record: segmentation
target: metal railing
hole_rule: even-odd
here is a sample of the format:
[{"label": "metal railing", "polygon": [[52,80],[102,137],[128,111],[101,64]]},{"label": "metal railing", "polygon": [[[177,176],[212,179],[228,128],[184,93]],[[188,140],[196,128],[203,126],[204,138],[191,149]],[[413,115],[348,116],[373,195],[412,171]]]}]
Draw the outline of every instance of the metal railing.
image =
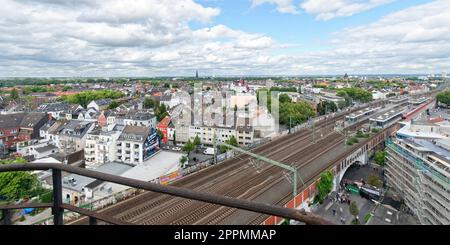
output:
[{"label": "metal railing", "polygon": [[50,163],[35,163],[31,164],[16,164],[0,165],[0,172],[48,170],[52,169],[53,191],[53,203],[39,204],[4,205],[0,207],[3,213],[3,224],[11,224],[11,209],[34,208],[52,208],[53,222],[56,225],[64,225],[63,216],[64,210],[69,210],[89,217],[89,224],[93,225],[97,224],[97,220],[112,224],[121,225],[130,225],[130,223],[101,214],[97,212],[84,209],[63,203],[62,198],[62,190],[61,173],[66,172],[105,181],[154,192],[224,206],[265,214],[296,220],[304,223],[308,225],[334,225],[331,222],[319,216],[300,210],[286,208],[264,203],[255,202],[213,194],[195,191],[188,189],[170,186],[165,186],[156,184],[94,171],[62,164]]}]

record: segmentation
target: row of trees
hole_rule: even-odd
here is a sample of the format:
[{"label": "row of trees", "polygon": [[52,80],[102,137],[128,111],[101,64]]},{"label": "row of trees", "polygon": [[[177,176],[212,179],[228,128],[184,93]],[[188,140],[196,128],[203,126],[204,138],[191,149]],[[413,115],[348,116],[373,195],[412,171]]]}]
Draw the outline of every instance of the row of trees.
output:
[{"label": "row of trees", "polygon": [[[279,123],[286,125],[290,125],[295,126],[304,122],[309,118],[315,116],[314,110],[310,104],[306,102],[302,102],[296,103],[292,102],[291,98],[286,94],[281,94],[278,99],[279,105]],[[272,99],[271,93],[273,90],[262,89],[257,91],[258,97],[258,103],[260,103],[259,99],[260,93],[267,93],[267,106],[270,113],[271,111]],[[272,88],[276,90],[281,88]],[[289,89],[295,89],[294,87]]]},{"label": "row of trees", "polygon": [[373,99],[372,93],[363,89],[354,87],[355,88],[346,88],[338,90],[337,95],[344,98],[349,98],[355,101],[357,101],[365,103],[372,101]]},{"label": "row of trees", "polygon": [[323,101],[319,103],[317,107],[317,111],[319,115],[323,115],[334,112],[337,112],[338,108],[334,102],[327,101]]},{"label": "row of trees", "polygon": [[86,107],[90,102],[94,100],[107,99],[117,99],[121,98],[125,96],[122,92],[110,90],[99,90],[97,91],[87,91],[72,95],[62,97],[62,100],[72,104],[79,104],[84,107]]}]

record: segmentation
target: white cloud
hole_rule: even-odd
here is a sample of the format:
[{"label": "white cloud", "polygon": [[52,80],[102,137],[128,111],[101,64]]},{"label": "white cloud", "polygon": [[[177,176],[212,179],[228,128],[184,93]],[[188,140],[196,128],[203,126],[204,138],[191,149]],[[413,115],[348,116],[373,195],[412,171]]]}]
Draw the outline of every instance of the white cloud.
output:
[{"label": "white cloud", "polygon": [[[370,24],[346,29],[334,34],[326,51],[314,51],[299,53],[295,46],[279,44],[271,37],[258,33],[249,33],[222,25],[210,24],[220,10],[213,8],[206,8],[190,0],[184,0],[185,8],[169,8],[176,0],[158,1],[162,9],[172,10],[170,14],[153,11],[138,13],[132,17],[117,15],[114,19],[108,18],[108,14],[118,10],[121,0],[100,1],[84,1],[79,4],[74,0],[59,1],[55,0],[0,0],[0,76],[133,76],[160,75],[182,75],[193,74],[197,68],[202,74],[231,75],[262,75],[371,73],[413,73],[450,71],[450,2],[446,0],[437,1],[408,8],[386,16]],[[143,1],[127,1],[130,5],[126,11],[138,11],[136,5],[145,10],[145,5],[153,0]],[[190,22],[206,23],[196,30],[190,27]],[[186,8],[192,9],[193,13],[185,12]],[[90,16],[85,13],[95,13]]]},{"label": "white cloud", "polygon": [[214,17],[220,13],[220,9],[204,7],[192,0],[100,0],[84,1],[66,0],[62,1],[52,0],[1,0],[2,4],[0,11],[0,70],[0,76],[20,74],[49,75],[62,76],[76,74],[87,76],[124,74],[128,75],[151,74],[182,74],[198,68],[210,69],[217,67],[232,69],[244,65],[244,61],[278,46],[273,39],[262,34],[242,32],[220,24],[196,30],[190,27],[190,22],[197,22],[205,26],[209,26]]},{"label": "white cloud", "polygon": [[297,10],[293,2],[293,0],[252,0],[252,6],[255,7],[264,4],[273,4],[277,6],[277,11],[281,12],[282,13],[288,13],[293,14],[297,13]]},{"label": "white cloud", "polygon": [[308,14],[312,14],[316,15],[316,19],[321,20],[329,20],[338,17],[349,16],[375,8],[379,6],[387,4],[397,0],[303,0],[299,5],[293,0],[252,0],[252,6],[255,7],[264,4],[272,4],[277,6],[277,12],[284,13],[295,14],[299,13],[299,8]]},{"label": "white cloud", "polygon": [[311,14],[315,14],[318,20],[329,20],[338,17],[349,16],[372,9],[376,7],[390,3],[396,0],[304,0],[300,5],[303,10],[307,13]]}]

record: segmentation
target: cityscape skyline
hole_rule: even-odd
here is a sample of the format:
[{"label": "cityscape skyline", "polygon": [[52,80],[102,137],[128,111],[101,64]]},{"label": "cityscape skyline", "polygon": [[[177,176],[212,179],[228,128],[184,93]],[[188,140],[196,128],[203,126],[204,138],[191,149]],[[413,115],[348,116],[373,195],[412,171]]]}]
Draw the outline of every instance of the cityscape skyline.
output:
[{"label": "cityscape skyline", "polygon": [[0,27],[3,34],[0,40],[0,77],[135,77],[192,76],[199,69],[199,76],[302,76],[309,75],[326,76],[332,74],[376,75],[391,74],[439,74],[450,70],[449,42],[450,36],[449,24],[450,2],[441,0],[434,1],[416,0],[412,1],[398,0],[340,0],[325,4],[321,1],[297,0],[208,1],[204,0],[162,1],[66,1],[2,0]]}]

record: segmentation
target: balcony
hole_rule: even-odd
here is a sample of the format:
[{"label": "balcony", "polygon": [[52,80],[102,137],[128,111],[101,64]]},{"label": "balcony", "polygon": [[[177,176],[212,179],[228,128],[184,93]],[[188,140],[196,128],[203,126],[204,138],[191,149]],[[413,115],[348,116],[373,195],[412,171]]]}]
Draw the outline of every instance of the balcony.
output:
[{"label": "balcony", "polygon": [[3,224],[8,225],[12,225],[11,218],[13,209],[36,208],[52,208],[53,222],[56,225],[64,225],[63,214],[66,209],[89,217],[89,225],[96,225],[98,220],[111,224],[120,225],[130,225],[130,223],[111,217],[101,214],[95,211],[91,211],[63,203],[62,188],[62,172],[70,173],[130,187],[173,196],[204,202],[264,214],[295,220],[311,225],[331,225],[334,224],[320,217],[302,210],[291,209],[269,204],[250,201],[227,197],[209,193],[204,193],[188,189],[172,186],[165,186],[142,181],[134,180],[122,177],[98,172],[68,165],[47,163],[37,163],[33,164],[9,164],[0,166],[0,173],[4,172],[48,170],[52,170],[53,192],[53,203],[40,203],[13,205],[2,205],[0,208],[3,214]]}]

